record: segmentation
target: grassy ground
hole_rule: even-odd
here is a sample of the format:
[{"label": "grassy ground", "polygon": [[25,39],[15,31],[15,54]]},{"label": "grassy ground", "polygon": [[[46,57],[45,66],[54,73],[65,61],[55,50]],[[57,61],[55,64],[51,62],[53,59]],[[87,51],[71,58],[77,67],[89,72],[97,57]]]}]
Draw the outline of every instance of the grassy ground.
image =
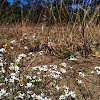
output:
[{"label": "grassy ground", "polygon": [[[82,25],[76,23],[73,25],[70,24],[66,25],[54,25],[46,27],[45,24],[35,25],[24,25],[0,26],[0,48],[5,48],[6,52],[1,50],[0,69],[1,67],[0,76],[1,80],[0,81],[0,86],[1,90],[0,93],[0,98],[6,100],[20,99],[27,100],[47,100],[51,98],[53,100],[99,100],[100,98],[100,25],[87,25],[84,30],[85,36],[83,39],[82,30]],[[71,55],[72,56],[78,60],[70,60]],[[18,79],[11,75],[11,73],[16,73],[16,76]],[[15,66],[19,66],[19,72],[17,72]],[[3,90],[2,89],[6,89],[6,92]],[[25,54],[24,56],[19,54]],[[7,78],[7,81],[5,81],[5,78]],[[28,92],[31,91],[30,93]]]}]

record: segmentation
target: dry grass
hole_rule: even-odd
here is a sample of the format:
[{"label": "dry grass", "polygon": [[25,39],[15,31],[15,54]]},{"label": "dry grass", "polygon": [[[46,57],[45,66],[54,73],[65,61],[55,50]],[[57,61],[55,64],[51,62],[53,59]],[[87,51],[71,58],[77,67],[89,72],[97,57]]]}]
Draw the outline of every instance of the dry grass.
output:
[{"label": "dry grass", "polygon": [[[91,18],[88,10],[82,8],[80,8],[84,10],[85,14],[82,22],[80,22],[78,12],[76,13],[77,17],[76,21],[72,23],[72,17],[74,16],[70,16],[70,18],[71,22],[66,23],[68,24],[62,22],[61,15],[62,8],[60,7],[59,17],[60,23],[57,23],[54,15],[53,12],[52,6],[51,5],[50,12],[50,16],[48,24],[45,21],[42,23],[35,24],[27,23],[23,21],[19,24],[15,24],[7,25],[2,24],[0,27],[0,48],[4,48],[4,45],[7,44],[7,47],[5,47],[7,51],[6,53],[1,53],[0,51],[0,54],[3,54],[3,59],[7,62],[5,74],[0,73],[0,76],[4,76],[3,79],[7,76],[8,77],[10,73],[15,73],[15,71],[10,70],[9,67],[11,63],[13,63],[18,66],[20,67],[20,71],[17,76],[18,76],[19,80],[17,84],[15,83],[17,82],[10,84],[8,80],[5,87],[10,89],[8,90],[11,96],[4,98],[4,100],[9,99],[10,100],[20,93],[16,93],[20,90],[20,91],[25,93],[29,90],[33,90],[32,92],[37,94],[38,95],[39,95],[43,92],[46,96],[52,98],[52,100],[58,100],[60,96],[64,94],[64,88],[61,87],[67,85],[70,89],[70,91],[75,91],[76,97],[76,100],[95,100],[99,100],[100,96],[100,73],[98,76],[97,73],[94,69],[94,67],[99,66],[100,68],[100,24],[96,22],[97,16],[92,14]],[[39,82],[35,80],[32,84],[35,86],[25,90],[25,86],[28,82],[32,82],[30,80],[25,78],[25,75],[30,75],[31,77],[35,76],[42,79],[43,80]],[[64,79],[57,78],[57,79],[49,77],[50,73],[49,69],[55,70],[49,65],[53,65],[57,65],[57,67],[56,71],[57,71],[61,72],[60,76]],[[40,74],[36,74],[41,71],[39,69],[35,70],[31,69],[36,66],[42,66],[43,68],[43,65],[47,65],[47,67],[48,71],[43,71],[42,70]],[[17,64],[16,59],[18,58],[19,54],[23,54],[22,53],[26,54],[27,56],[28,57],[24,58]],[[66,73],[62,73],[59,69],[63,67],[58,64],[65,62],[66,64],[66,68],[65,66]],[[75,61],[71,61],[67,60],[69,59],[71,55],[72,55],[78,59]],[[78,73],[81,72],[85,74],[85,77],[81,77]],[[67,100],[75,100],[75,98],[69,97],[65,99]],[[62,88],[58,92],[56,88],[57,85]],[[39,56],[39,51],[43,51],[43,55]],[[26,95],[25,94],[24,100],[28,100],[28,96]],[[78,84],[78,80],[82,80],[82,84]],[[51,18],[54,22],[54,24],[50,24]],[[19,87],[20,81],[23,85],[23,87]],[[13,40],[17,41],[15,43],[11,43],[12,39]],[[35,55],[31,56],[29,54],[30,52],[34,54]],[[15,87],[16,85],[17,90],[12,91]],[[25,50],[25,46],[29,48]],[[1,64],[0,66],[0,70],[2,68]],[[91,73],[91,71],[94,71],[94,73]],[[44,75],[48,75],[45,78]],[[93,53],[95,56],[96,57],[93,57]],[[1,80],[0,80],[1,83],[3,81]],[[98,16],[100,16],[99,12]],[[10,90],[11,87],[12,90]],[[97,54],[96,56],[95,53]]]},{"label": "dry grass", "polygon": [[[30,75],[31,77],[36,76],[41,78],[42,80],[39,84],[39,82],[32,83],[34,84],[34,88],[32,87],[34,94],[35,92],[38,96],[41,92],[42,91],[45,95],[46,96],[52,98],[52,100],[58,100],[60,95],[64,94],[64,89],[62,88],[58,91],[54,89],[57,84],[60,88],[61,87],[65,85],[69,87],[69,91],[75,91],[76,96],[76,100],[85,100],[89,99],[94,100],[94,99],[99,100],[99,86],[100,82],[99,81],[99,77],[96,73],[92,74],[89,72],[93,71],[95,66],[100,66],[100,59],[92,56],[91,54],[97,51],[99,52],[100,50],[100,39],[99,41],[100,35],[100,28],[99,30],[100,25],[91,26],[89,25],[84,29],[85,37],[84,39],[86,43],[85,45],[85,49],[83,49],[82,25],[80,24],[74,23],[74,24],[46,26],[45,24],[33,25],[22,25],[16,24],[14,27],[13,25],[9,27],[9,26],[2,25],[0,28],[1,33],[0,36],[1,39],[0,44],[1,49],[5,43],[6,45],[7,43],[7,53],[4,54],[7,62],[8,64],[7,71],[5,74],[5,76],[12,72],[8,68],[11,62],[16,64],[16,60],[18,57],[18,55],[23,53],[27,55],[27,57],[18,64],[17,64],[21,69],[19,74],[18,72],[18,74],[20,81],[18,82],[22,82],[25,86],[29,80],[24,79],[25,75]],[[62,81],[61,79],[53,79],[48,76],[47,77],[43,77],[43,75],[47,75],[51,73],[49,72],[43,72],[39,75],[36,73],[40,70],[33,71],[31,67],[46,65],[48,66],[48,69],[50,69],[50,65],[54,64],[58,66],[56,70],[60,72],[60,70],[61,66],[59,64],[63,62],[65,62],[67,65],[65,74],[61,73],[62,78],[63,77]],[[79,60],[75,61],[70,61],[67,59],[71,56],[69,55],[73,55]],[[20,88],[19,85],[21,83],[17,83],[17,88],[26,93],[26,91],[24,87]],[[18,90],[16,91],[10,91],[12,99],[15,96]],[[83,78],[78,75],[78,72],[81,72],[85,74],[85,78],[84,76]],[[40,56],[38,54],[38,52],[42,50],[44,55]],[[87,58],[83,58],[84,54],[82,53],[85,51],[88,57]],[[28,56],[29,52],[33,52],[35,56]],[[82,80],[83,84],[78,84],[78,80]],[[15,84],[14,86],[10,85],[6,85],[10,88],[14,88]],[[73,100],[73,98],[68,96],[68,100]],[[15,43],[11,43],[12,39],[13,40],[17,41]],[[26,45],[29,49],[25,50],[24,46],[25,48]],[[10,49],[10,47],[14,47],[14,49]],[[35,39],[31,37],[35,36]],[[71,70],[70,67],[74,67]],[[30,59],[26,58],[30,57]],[[26,95],[26,97],[24,99],[28,97]],[[27,35],[24,34],[27,33]]]},{"label": "dry grass", "polygon": [[[86,44],[85,45],[85,50],[83,47],[83,40],[82,29],[82,25],[80,24],[75,23],[72,25],[73,24],[62,25],[58,25],[46,26],[45,24],[35,25],[21,25],[3,26],[3,25],[0,27],[0,31],[1,45],[15,39],[17,41],[18,45],[17,45],[19,49],[23,49],[21,48],[25,45],[29,47],[29,50],[32,50],[32,48],[39,50],[43,50],[50,52],[54,55],[57,55],[63,57],[68,53],[71,53],[75,55],[80,54],[78,55],[84,56],[83,51],[85,51],[87,56],[92,53],[95,52],[96,49],[100,47],[100,29],[100,25],[96,25],[92,26],[93,25],[87,25],[84,30],[85,35],[84,40]],[[28,37],[30,37],[36,33],[36,37],[37,39],[34,44],[33,41]],[[24,37],[24,33],[27,33],[27,36],[25,37],[29,38],[25,40]],[[20,40],[21,39],[23,40]]]}]

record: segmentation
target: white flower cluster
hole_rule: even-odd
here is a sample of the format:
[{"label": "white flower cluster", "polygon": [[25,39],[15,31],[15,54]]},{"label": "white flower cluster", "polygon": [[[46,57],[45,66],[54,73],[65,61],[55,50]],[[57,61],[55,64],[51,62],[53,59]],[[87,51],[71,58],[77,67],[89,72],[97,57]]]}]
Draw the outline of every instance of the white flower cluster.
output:
[{"label": "white flower cluster", "polygon": [[6,48],[7,46],[7,44],[4,44],[3,47]]},{"label": "white flower cluster", "polygon": [[[62,74],[66,73],[66,69],[62,68],[60,68],[61,73],[64,73]],[[62,67],[66,67],[66,63],[60,63],[62,64],[58,64],[61,65]]]},{"label": "white flower cluster", "polygon": [[61,73],[57,71],[50,71],[51,73],[50,74],[51,78],[58,79],[60,78],[61,80],[62,78],[60,75]]},{"label": "white flower cluster", "polygon": [[78,80],[78,83],[81,84],[82,82],[82,80]]},{"label": "white flower cluster", "polygon": [[10,63],[10,65],[9,69],[13,71],[14,69],[15,73],[17,73],[19,72],[19,67],[13,63]]},{"label": "white flower cluster", "polygon": [[34,33],[32,37],[33,40],[37,40],[36,37],[36,33]]},{"label": "white flower cluster", "polygon": [[33,77],[33,80],[31,81],[32,83],[37,82],[41,82],[42,80],[40,77],[36,78],[35,77],[37,76]]},{"label": "white flower cluster", "polygon": [[71,96],[72,98],[76,98],[76,95],[74,91],[69,91],[69,87],[64,86],[65,90],[64,91],[64,95],[61,95],[59,98],[59,100],[66,100],[67,98],[67,97]]},{"label": "white flower cluster", "polygon": [[2,100],[3,98],[4,97],[8,95],[8,94],[5,89],[1,89],[0,92],[0,99]]},{"label": "white flower cluster", "polygon": [[3,73],[5,73],[5,69],[2,67],[0,72]]},{"label": "white flower cluster", "polygon": [[24,87],[26,88],[30,88],[35,86],[31,84],[33,83],[26,83],[28,84]]},{"label": "white flower cluster", "polygon": [[76,80],[79,84],[83,83],[82,80],[80,80],[76,78]]},{"label": "white flower cluster", "polygon": [[95,69],[98,75],[100,75],[100,67],[96,66]]},{"label": "white flower cluster", "polygon": [[60,63],[62,64],[58,64],[64,67],[66,67],[66,63]]},{"label": "white flower cluster", "polygon": [[1,86],[5,85],[5,83],[0,83],[0,87]]},{"label": "white flower cluster", "polygon": [[91,71],[91,74],[94,74],[94,71]]},{"label": "white flower cluster", "polygon": [[[43,65],[41,66],[37,66],[33,67],[33,70],[37,70],[40,71],[40,72],[37,72],[37,74],[41,74],[41,72],[42,71],[47,72],[45,76],[44,74],[43,77],[50,76],[51,78],[58,79],[58,78],[62,79],[61,73],[64,73],[62,74],[66,73],[66,69],[62,68],[60,68],[60,72],[58,71],[57,70],[58,66],[57,68],[57,65],[50,65],[50,67],[49,69],[47,65]],[[64,63],[64,65],[65,65],[65,64]],[[52,69],[51,70],[51,68],[52,68]]]},{"label": "white flower cluster", "polygon": [[28,47],[26,46],[23,47],[25,48],[23,49],[28,50]]},{"label": "white flower cluster", "polygon": [[60,68],[60,70],[62,73],[66,73],[66,69]]},{"label": "white flower cluster", "polygon": [[19,58],[15,60],[17,61],[15,62],[19,63],[22,58],[26,57],[26,55],[25,54],[21,54],[17,57]]},{"label": "white flower cluster", "polygon": [[85,76],[84,73],[80,72],[78,72],[79,74],[79,76],[84,77]]},{"label": "white flower cluster", "polygon": [[[28,99],[31,98],[33,98],[33,100],[53,100],[50,98],[48,98],[44,96],[44,93],[42,93],[39,95],[37,95],[31,91],[27,91],[27,95]],[[24,98],[25,94],[26,93],[21,93],[21,91],[18,91],[17,94],[19,95],[14,98],[15,100],[18,99],[26,99]]]},{"label": "white flower cluster", "polygon": [[1,48],[0,51],[0,52],[5,53],[6,52],[5,48]]},{"label": "white flower cluster", "polygon": [[38,52],[41,57],[43,55],[43,51],[39,51],[41,52]]},{"label": "white flower cluster", "polygon": [[20,92],[22,91],[18,91],[17,94],[19,95],[14,98],[15,100],[18,99],[24,99],[25,94],[23,93]]},{"label": "white flower cluster", "polygon": [[4,67],[3,66],[3,63],[1,62],[0,61],[0,66]]},{"label": "white flower cluster", "polygon": [[28,75],[24,75],[26,79],[30,79],[31,81],[32,77]]},{"label": "white flower cluster", "polygon": [[41,95],[36,95],[35,93],[32,95],[30,96],[34,99],[32,100],[53,100],[50,98],[44,97],[44,96],[43,92]]},{"label": "white flower cluster", "polygon": [[27,33],[22,34],[25,36],[27,36]]},{"label": "white flower cluster", "polygon": [[78,60],[72,55],[71,54],[70,59],[67,60]]},{"label": "white flower cluster", "polygon": [[3,57],[2,56],[4,55],[0,54],[0,64],[1,70],[0,71],[1,73],[5,73],[5,70],[3,66],[7,63],[4,61],[3,62]]},{"label": "white flower cluster", "polygon": [[57,70],[57,65],[50,65],[50,68],[51,66],[53,70]]},{"label": "white flower cluster", "polygon": [[15,80],[19,81],[19,77],[18,79],[16,73],[11,73],[10,76],[12,78],[9,79],[11,83],[14,83]]},{"label": "white flower cluster", "polygon": [[[28,75],[24,75],[27,80],[30,80],[30,83],[29,82],[26,87],[30,85],[29,84],[31,85],[31,84],[35,82],[39,82],[43,80],[39,77],[34,76],[32,77]],[[32,86],[33,86],[34,85],[32,85]]]},{"label": "white flower cluster", "polygon": [[47,71],[48,69],[47,65],[42,65],[42,67],[40,66],[33,67],[33,70],[35,70],[39,69],[39,71]]},{"label": "white flower cluster", "polygon": [[13,40],[9,43],[13,44],[17,41]]},{"label": "white flower cluster", "polygon": [[29,52],[28,54],[30,57],[30,55],[34,56],[33,52]]}]

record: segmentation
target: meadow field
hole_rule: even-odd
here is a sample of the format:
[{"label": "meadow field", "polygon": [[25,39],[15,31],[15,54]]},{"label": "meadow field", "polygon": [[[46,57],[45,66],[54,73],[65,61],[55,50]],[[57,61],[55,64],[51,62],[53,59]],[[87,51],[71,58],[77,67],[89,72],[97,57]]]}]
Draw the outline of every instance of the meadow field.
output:
[{"label": "meadow field", "polygon": [[[61,16],[62,8],[59,9],[59,19],[58,23],[54,13],[51,5],[49,20],[47,21],[45,20],[41,21],[42,12],[40,14],[37,23],[32,23],[28,17],[23,18],[20,22],[4,22],[0,21],[0,100],[100,100],[100,19],[100,6],[99,4],[91,15],[89,10],[85,8],[79,8],[84,10],[84,15],[82,19],[80,19],[79,11],[76,13],[76,17],[73,21],[73,15],[71,14],[69,18],[70,20],[65,22],[65,18],[64,21]],[[62,5],[59,6],[62,7]],[[46,14],[45,15],[47,18]]]}]

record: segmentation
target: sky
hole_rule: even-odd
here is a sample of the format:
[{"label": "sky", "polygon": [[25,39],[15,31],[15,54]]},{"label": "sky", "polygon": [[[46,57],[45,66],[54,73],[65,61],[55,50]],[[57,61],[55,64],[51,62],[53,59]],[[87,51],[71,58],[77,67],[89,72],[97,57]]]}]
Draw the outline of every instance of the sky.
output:
[{"label": "sky", "polygon": [[[14,0],[6,0],[12,4]],[[26,1],[24,0],[19,0],[23,3]],[[91,2],[93,0],[86,0],[87,2]]]},{"label": "sky", "polygon": [[[81,7],[81,5],[76,5],[74,4],[72,8],[74,9]],[[7,0],[8,2],[12,4],[14,1],[17,1],[15,0]],[[25,4],[25,0],[19,0],[24,4]],[[89,2],[91,2],[91,0],[86,0]],[[70,6],[72,6],[71,4]],[[78,6],[79,6],[80,7],[78,7]]]},{"label": "sky", "polygon": [[[92,2],[94,0],[81,0],[83,1],[87,1],[86,5],[87,4],[88,4]],[[17,1],[15,0],[7,0],[8,2],[12,4],[14,1]],[[77,6],[81,7],[81,5],[75,5],[74,3],[73,8],[76,9],[77,7]],[[25,0],[20,0],[22,4],[26,4]],[[98,1],[100,0],[96,0]],[[74,1],[75,1],[76,0],[74,0]],[[70,4],[70,6],[71,6],[71,5]]]},{"label": "sky", "polygon": [[[8,2],[12,4],[14,0],[7,0]],[[23,3],[26,1],[24,0],[19,0]]]},{"label": "sky", "polygon": [[[7,1],[12,3],[14,0],[7,0]],[[24,3],[25,0],[22,0],[20,1]],[[91,0],[86,0],[89,1],[91,2]]]}]

